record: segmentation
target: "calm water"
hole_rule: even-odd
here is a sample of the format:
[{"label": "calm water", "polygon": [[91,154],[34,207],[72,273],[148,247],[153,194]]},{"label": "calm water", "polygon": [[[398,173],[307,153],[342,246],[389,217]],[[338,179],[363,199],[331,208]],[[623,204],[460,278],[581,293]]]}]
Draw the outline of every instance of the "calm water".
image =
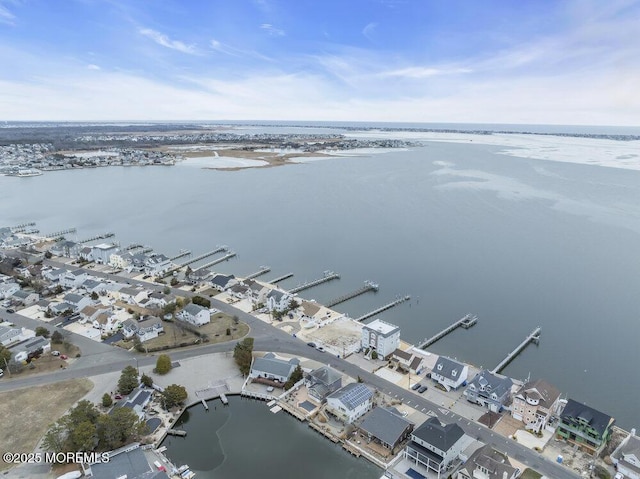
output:
[{"label": "calm water", "polygon": [[187,438],[168,437],[163,443],[167,448],[167,455],[175,465],[188,464],[191,470],[197,473],[197,479],[230,479],[260,477],[266,479],[280,479],[284,477],[303,477],[307,479],[378,479],[383,472],[364,459],[357,459],[301,422],[283,412],[276,414],[271,413],[264,402],[244,399],[229,396],[229,406],[223,407],[219,401],[209,401],[209,413],[200,405],[193,407],[180,418],[175,427],[188,431]]},{"label": "calm water", "polygon": [[196,254],[210,250],[217,244],[228,244],[240,257],[217,267],[221,271],[244,275],[267,263],[273,269],[266,279],[291,271],[296,275],[282,284],[286,288],[317,277],[329,268],[342,274],[341,279],[305,292],[303,296],[325,301],[356,288],[368,279],[380,282],[380,291],[350,301],[336,308],[355,317],[401,294],[412,294],[412,301],[382,314],[382,318],[401,326],[403,339],[414,342],[431,335],[470,311],[481,319],[473,329],[457,331],[433,346],[433,350],[491,369],[536,326],[543,327],[540,346],[531,346],[504,371],[515,378],[544,377],[568,395],[614,416],[623,427],[639,426],[636,399],[639,391],[640,333],[640,172],[510,157],[497,154],[494,146],[430,143],[424,148],[363,158],[334,159],[276,168],[221,172],[186,166],[95,169],[55,172],[32,178],[0,177],[0,224],[16,224],[32,219],[44,233],[76,226],[81,237],[112,230],[123,244],[142,241],[169,255],[187,247]]}]

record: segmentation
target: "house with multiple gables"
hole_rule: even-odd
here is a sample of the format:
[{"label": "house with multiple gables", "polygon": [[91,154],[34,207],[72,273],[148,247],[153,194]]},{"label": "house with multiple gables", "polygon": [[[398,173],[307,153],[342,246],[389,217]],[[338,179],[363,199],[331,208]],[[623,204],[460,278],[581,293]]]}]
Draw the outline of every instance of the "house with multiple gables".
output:
[{"label": "house with multiple gables", "polygon": [[469,382],[467,387],[464,392],[464,395],[468,401],[485,407],[493,412],[499,412],[506,406],[510,399],[513,382],[510,378],[493,374],[486,370],[482,370]]},{"label": "house with multiple gables", "polygon": [[328,395],[334,392],[342,387],[342,374],[335,370],[327,366],[323,366],[310,372],[305,378],[305,384],[307,388],[309,398],[319,403],[323,403]]},{"label": "house with multiple gables", "polygon": [[234,275],[216,274],[210,280],[211,286],[217,290],[221,292],[225,291],[235,284],[237,284],[237,281]]},{"label": "house with multiple gables", "polygon": [[80,269],[78,269],[71,271],[66,271],[64,275],[59,278],[59,284],[68,289],[79,287],[82,283],[88,279],[88,274],[84,271]]},{"label": "house with multiple gables", "polygon": [[71,241],[70,240],[62,239],[54,244],[48,251],[53,255],[61,257],[77,258],[83,246],[82,244]]},{"label": "house with multiple gables", "polygon": [[206,281],[211,277],[212,273],[209,269],[205,268],[197,268],[199,269],[191,270],[186,274],[186,279],[190,284],[195,285],[202,283]]},{"label": "house with multiple gables", "polygon": [[252,378],[263,378],[277,381],[281,383],[286,383],[293,372],[299,364],[299,360],[296,358],[292,358],[287,360],[277,358],[275,354],[270,352],[261,357],[254,358],[249,375]]},{"label": "house with multiple gables", "polygon": [[399,445],[409,437],[414,428],[414,424],[404,418],[399,411],[394,408],[375,407],[364,416],[358,428],[363,435],[370,441],[374,441],[393,452]]},{"label": "house with multiple gables", "polygon": [[40,297],[39,294],[33,291],[19,290],[15,291],[11,297],[12,302],[16,303],[21,305],[28,306],[32,305],[39,301]]},{"label": "house with multiple gables", "polygon": [[42,270],[42,274],[44,278],[50,281],[55,282],[59,282],[62,277],[67,274],[68,270],[61,268],[53,268],[51,269]]},{"label": "house with multiple gables", "polygon": [[129,318],[122,323],[122,333],[125,338],[130,339],[136,334],[142,343],[143,342],[156,338],[160,333],[164,332],[163,325],[161,319],[153,316],[147,316],[138,321]]},{"label": "house with multiple gables", "polygon": [[249,299],[255,304],[263,303],[266,301],[266,297],[269,291],[267,287],[260,283],[252,279],[246,279],[241,282],[249,288],[248,295]]},{"label": "house with multiple gables", "polygon": [[436,362],[431,373],[432,380],[439,384],[447,391],[456,390],[466,382],[468,375],[468,365],[459,362],[441,355]]},{"label": "house with multiple gables", "polygon": [[176,303],[176,297],[170,294],[166,295],[160,292],[153,292],[148,295],[146,307],[149,308],[163,308],[170,304]]},{"label": "house with multiple gables", "polygon": [[414,354],[410,351],[406,351],[399,349],[395,349],[392,354],[390,360],[395,363],[401,369],[417,375],[422,371],[424,362],[423,358],[419,356]]},{"label": "house with multiple gables", "polygon": [[506,455],[493,449],[490,445],[485,445],[475,451],[457,472],[455,478],[460,479],[515,479],[519,476],[521,472],[519,468],[513,466]]},{"label": "house with multiple gables", "polygon": [[351,424],[372,408],[373,391],[367,386],[362,383],[350,383],[327,396],[326,399],[326,411],[339,419],[346,424]]},{"label": "house with multiple gables", "polygon": [[41,336],[37,336],[33,338],[18,344],[11,348],[10,349],[13,355],[13,359],[16,361],[25,361],[37,355],[46,353],[51,350],[51,344],[49,339]]},{"label": "house with multiple gables", "polygon": [[88,297],[75,293],[67,293],[63,298],[63,302],[71,306],[71,310],[74,312],[78,312],[87,306],[89,306],[92,304],[92,300]]},{"label": "house with multiple gables", "polygon": [[35,332],[27,330],[23,328],[18,328],[8,325],[12,323],[2,323],[0,326],[0,345],[7,347],[12,344],[17,343],[24,340],[34,336]]},{"label": "house with multiple gables", "polygon": [[164,273],[168,271],[172,268],[172,264],[169,258],[163,254],[152,254],[147,256],[144,263],[144,269],[145,273],[151,275],[156,276]]},{"label": "house with multiple gables", "polygon": [[20,290],[20,286],[16,283],[4,283],[0,285],[0,300],[10,299],[13,294]]},{"label": "house with multiple gables", "polygon": [[511,408],[511,414],[513,418],[524,423],[526,429],[531,431],[540,432],[546,427],[550,419],[553,415],[558,413],[560,401],[560,392],[552,385],[541,379],[525,383],[513,397]]},{"label": "house with multiple gables", "polygon": [[631,429],[630,434],[625,438],[611,455],[611,458],[618,472],[623,475],[625,479],[640,479],[640,438],[636,434],[636,429]]},{"label": "house with multiple gables", "polygon": [[412,463],[425,468],[441,477],[447,477],[449,469],[453,467],[455,459],[475,440],[465,434],[461,427],[455,423],[446,424],[440,423],[437,417],[430,417],[412,432],[410,441],[407,445],[404,452],[404,458]]},{"label": "house with multiple gables", "polygon": [[187,322],[196,326],[201,326],[210,322],[210,313],[208,309],[198,305],[190,303],[181,311],[177,313],[176,317],[181,320]]},{"label": "house with multiple gables", "polygon": [[556,437],[563,439],[568,442],[577,446],[585,452],[594,455],[598,455],[610,440],[615,419],[610,416],[584,404],[578,402],[572,399],[568,399],[567,403],[560,415],[560,420],[556,430]]},{"label": "house with multiple gables", "polygon": [[287,292],[277,289],[272,289],[265,295],[266,306],[269,311],[283,311],[289,307],[291,300],[295,297]]}]

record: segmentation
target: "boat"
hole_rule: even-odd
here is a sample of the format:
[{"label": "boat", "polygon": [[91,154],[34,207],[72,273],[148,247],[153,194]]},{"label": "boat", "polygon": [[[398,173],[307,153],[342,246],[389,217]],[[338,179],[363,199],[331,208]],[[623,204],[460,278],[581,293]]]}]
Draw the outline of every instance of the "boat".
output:
[{"label": "boat", "polygon": [[22,169],[24,170],[19,170],[16,176],[21,177],[25,177],[38,176],[42,175],[42,171],[35,169]]}]

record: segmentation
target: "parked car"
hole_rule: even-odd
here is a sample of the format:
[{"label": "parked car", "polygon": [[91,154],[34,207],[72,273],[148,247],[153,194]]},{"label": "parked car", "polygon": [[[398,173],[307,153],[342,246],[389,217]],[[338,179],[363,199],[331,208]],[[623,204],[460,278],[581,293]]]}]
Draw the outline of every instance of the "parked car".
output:
[{"label": "parked car", "polygon": [[121,400],[122,399],[122,395],[118,394],[117,394],[113,397],[117,400]]},{"label": "parked car", "polygon": [[274,387],[270,386],[267,388],[267,392],[272,392],[274,391]]},{"label": "parked car", "polygon": [[416,390],[417,390],[421,387],[423,386],[419,383],[414,384],[411,388],[411,389],[415,391]]},{"label": "parked car", "polygon": [[307,345],[313,348],[317,347],[316,346],[316,344],[312,342],[308,342]]},{"label": "parked car", "polygon": [[54,356],[60,356],[60,352],[56,350],[52,350],[54,351],[51,351],[51,355]]},{"label": "parked car", "polygon": [[60,354],[60,359],[65,360],[69,359],[68,358],[68,356],[64,354]]},{"label": "parked car", "polygon": [[15,310],[11,308],[10,308],[5,311],[8,313],[15,313]]},{"label": "parked car", "polygon": [[421,394],[425,392],[428,388],[427,386],[421,386],[418,390],[419,393]]},{"label": "parked car", "polygon": [[319,352],[325,352],[325,351],[324,347],[320,346],[318,346],[317,349]]}]

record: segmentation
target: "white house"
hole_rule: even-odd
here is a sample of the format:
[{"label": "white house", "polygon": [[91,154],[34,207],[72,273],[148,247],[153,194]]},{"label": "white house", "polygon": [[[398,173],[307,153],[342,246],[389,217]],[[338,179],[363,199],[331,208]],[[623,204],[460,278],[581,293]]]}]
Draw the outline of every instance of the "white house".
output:
[{"label": "white house", "polygon": [[20,286],[18,284],[14,283],[7,283],[3,284],[0,284],[0,299],[6,299],[10,298],[13,294],[20,290]]},{"label": "white house", "polygon": [[104,243],[93,246],[91,249],[91,256],[94,261],[99,264],[109,264],[110,258],[112,254],[117,252],[119,249],[117,245],[112,243]]},{"label": "white house", "polygon": [[216,274],[210,281],[211,285],[217,290],[222,292],[229,288],[235,284],[237,284],[237,280],[236,280],[234,275]]},{"label": "white house", "polygon": [[292,358],[288,360],[279,359],[272,353],[268,353],[261,357],[255,358],[252,364],[249,377],[254,378],[264,378],[278,381],[282,383],[285,383],[299,364],[299,360],[295,358]]},{"label": "white house", "polygon": [[60,281],[61,278],[69,272],[65,269],[59,268],[55,268],[51,269],[45,270],[43,268],[42,274],[44,278],[50,281]]},{"label": "white house", "polygon": [[468,367],[467,365],[440,355],[431,373],[431,378],[436,382],[443,386],[447,391],[454,390],[464,384],[468,376]]},{"label": "white house", "polygon": [[380,357],[386,358],[392,354],[394,350],[398,349],[400,342],[400,328],[394,325],[378,319],[362,327],[361,345],[363,349],[375,350]]},{"label": "white house", "polygon": [[210,322],[210,314],[208,309],[198,305],[190,303],[181,311],[176,314],[177,318],[190,323],[196,326],[201,326]]},{"label": "white house", "polygon": [[130,339],[138,332],[138,327],[136,321],[130,318],[122,322],[121,332],[125,339]]},{"label": "white house", "polygon": [[254,304],[264,303],[269,290],[266,286],[252,279],[246,279],[242,281],[244,285],[249,288],[249,296]]},{"label": "white house", "polygon": [[133,256],[130,252],[126,251],[117,251],[110,254],[108,264],[114,268],[121,269],[127,269],[131,265],[132,261],[132,256]]},{"label": "white house", "polygon": [[618,472],[622,474],[625,479],[640,479],[640,438],[636,434],[636,429],[631,429],[630,433],[620,444],[616,449],[611,456],[611,458],[615,465]]},{"label": "white house", "polygon": [[475,451],[457,472],[456,479],[516,479],[520,474],[521,470],[513,466],[506,455],[493,449],[490,445],[486,445]]},{"label": "white house", "polygon": [[50,340],[41,336],[37,336],[25,342],[19,344],[12,348],[11,349],[15,361],[25,361],[32,355],[39,353],[43,354],[51,350],[51,345]]},{"label": "white house", "polygon": [[18,342],[25,339],[24,330],[9,326],[5,324],[0,324],[0,345],[5,346]]},{"label": "white house", "polygon": [[40,298],[38,293],[33,291],[17,290],[11,297],[12,300],[25,306],[29,306],[38,302]]},{"label": "white house", "polygon": [[[271,311],[283,311],[288,308],[293,296],[287,292],[282,291],[277,289],[273,289],[265,296],[266,302],[266,307]],[[248,291],[251,291],[250,287]]]},{"label": "white house", "polygon": [[372,403],[373,393],[371,389],[362,383],[351,383],[326,396],[326,410],[345,423],[351,423],[358,419],[371,409]]},{"label": "white house", "polygon": [[527,430],[541,431],[547,424],[552,415],[557,413],[559,408],[560,394],[559,390],[549,383],[541,379],[525,383],[513,397],[513,401],[511,407],[511,413],[513,418],[524,423]]},{"label": "white house", "polygon": [[469,402],[475,403],[487,408],[491,411],[496,412],[500,412],[510,399],[511,390],[513,383],[510,378],[493,374],[486,370],[481,370],[468,385],[463,394]]},{"label": "white house", "polygon": [[108,288],[106,283],[92,279],[86,279],[79,287],[89,294],[95,293],[97,294],[106,292]]},{"label": "white house", "polygon": [[71,271],[67,271],[63,276],[59,278],[59,282],[63,287],[68,288],[73,288],[78,287],[89,277],[85,271],[78,269]]},{"label": "white house", "polygon": [[147,257],[145,261],[145,270],[146,274],[157,276],[170,270],[172,266],[170,259],[163,254],[152,254]]},{"label": "white house", "polygon": [[164,332],[162,321],[160,318],[152,316],[148,316],[142,320],[138,322],[138,329],[137,334],[141,342],[144,342],[158,337],[160,333]]},{"label": "white house", "polygon": [[64,302],[72,306],[73,312],[77,312],[92,304],[92,300],[88,297],[74,293],[67,293],[63,298],[63,302]]}]

